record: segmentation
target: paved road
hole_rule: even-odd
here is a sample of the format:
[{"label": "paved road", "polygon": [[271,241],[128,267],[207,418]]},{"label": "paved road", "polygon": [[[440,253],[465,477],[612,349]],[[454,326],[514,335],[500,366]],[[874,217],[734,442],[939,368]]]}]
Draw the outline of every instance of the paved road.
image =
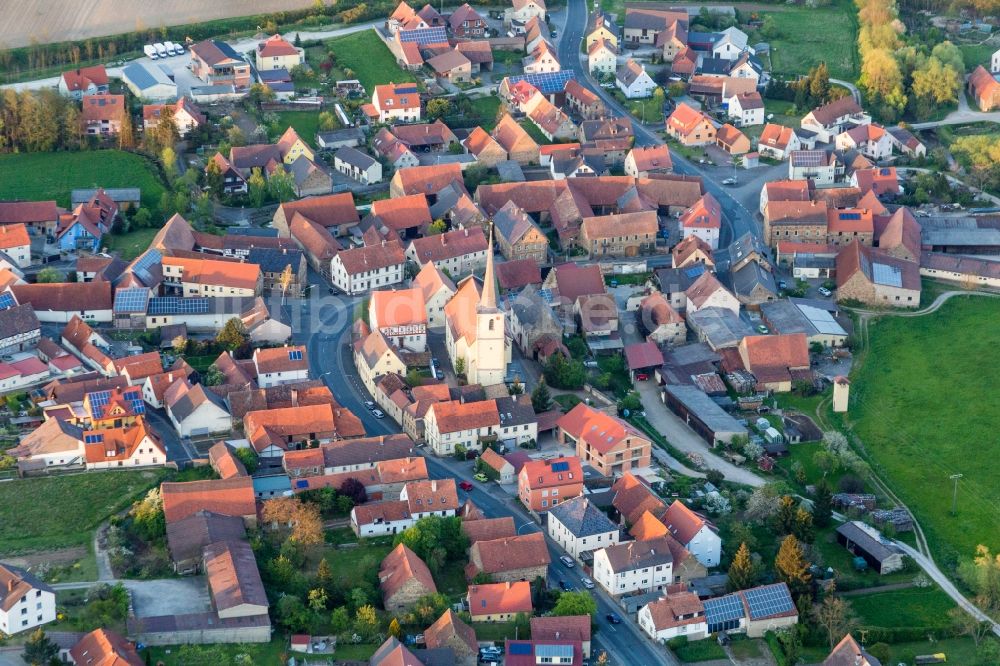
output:
[{"label": "paved road", "polygon": [[[374,436],[396,433],[401,430],[390,418],[376,419],[362,404],[371,398],[363,388],[354,369],[350,342],[351,314],[361,298],[322,296],[303,309],[300,303],[291,303],[290,308],[301,310],[306,316],[303,326],[296,327],[295,342],[307,344],[311,369],[314,376],[321,377],[342,405],[360,417],[368,434]],[[610,626],[603,619],[609,612],[619,612],[621,608],[600,590],[593,590],[593,596],[597,600],[601,630],[594,640],[593,654],[606,649],[613,663],[622,665],[643,664],[678,664],[672,654],[655,646],[643,636],[635,623],[628,619],[620,625]],[[512,516],[524,533],[540,529],[514,499],[495,486],[474,482],[471,464],[426,455],[426,461],[431,478],[451,478],[473,482],[476,489],[470,494],[460,491],[460,501],[470,497],[488,517]],[[559,563],[558,558],[565,553],[549,540],[549,551],[554,564],[549,568],[552,583],[561,578],[582,591],[579,569],[568,570]],[[316,320],[310,316],[314,309],[323,313]]]},{"label": "paved road", "polygon": [[860,105],[863,103],[858,89],[853,83],[843,80],[834,79],[830,78],[830,83],[842,86],[848,89],[856,102]]}]

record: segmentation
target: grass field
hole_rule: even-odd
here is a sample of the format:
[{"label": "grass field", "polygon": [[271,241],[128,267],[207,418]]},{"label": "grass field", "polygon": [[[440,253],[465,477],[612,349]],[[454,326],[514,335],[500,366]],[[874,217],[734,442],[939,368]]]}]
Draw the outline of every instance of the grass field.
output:
[{"label": "grass field", "polygon": [[124,508],[164,477],[163,471],[112,471],[20,480],[0,484],[0,553],[9,554],[88,544],[94,529],[104,520],[114,513]]},{"label": "grass field", "polygon": [[136,257],[148,247],[153,238],[160,228],[149,228],[147,229],[140,229],[121,235],[108,234],[102,237],[102,242],[111,252],[117,252],[122,259],[128,261]]},{"label": "grass field", "polygon": [[522,127],[534,141],[540,145],[547,145],[552,143],[541,131],[535,123],[527,119],[522,119],[519,123]]},{"label": "grass field", "polygon": [[673,650],[680,661],[684,663],[693,663],[712,660],[723,660],[727,658],[726,654],[722,647],[714,640],[710,638],[705,640],[700,640],[686,643]]},{"label": "grass field", "polygon": [[936,587],[928,588],[911,588],[856,597],[850,597],[850,602],[862,625],[886,627],[926,627],[943,628],[951,625],[947,612],[956,605],[945,593]]},{"label": "grass field", "polygon": [[164,189],[160,176],[149,161],[138,155],[116,150],[97,151],[6,154],[0,156],[0,200],[56,200],[59,206],[70,207],[70,190],[80,188],[107,187],[137,187],[141,189],[142,203],[148,208],[156,208]]},{"label": "grass field", "polygon": [[810,68],[822,62],[826,62],[831,78],[853,80],[858,73],[857,50],[857,28],[856,9],[853,3],[842,0],[838,0],[833,5],[821,8],[814,8],[786,6],[782,11],[764,12],[773,17],[779,32],[779,37],[767,40],[757,35],[751,35],[751,42],[768,41],[771,46],[770,58],[774,74],[806,74]]},{"label": "grass field", "polygon": [[354,72],[354,76],[363,84],[370,95],[373,91],[375,85],[411,81],[417,81],[412,73],[401,69],[397,64],[392,54],[372,29],[359,32],[333,39],[326,43],[333,48],[339,69],[348,68]]},{"label": "grass field", "polygon": [[275,138],[283,133],[289,126],[293,127],[300,137],[308,144],[315,149],[315,137],[318,130],[319,116],[319,111],[283,111],[277,113],[279,120],[277,125],[279,129]]},{"label": "grass field", "polygon": [[[996,432],[1000,419],[1000,393],[996,389],[996,350],[1000,340],[1000,302],[982,298],[953,299],[932,315],[915,318],[882,318],[870,324],[870,344],[863,366],[853,375],[851,421],[887,482],[914,511],[939,558],[951,547],[963,560],[971,557],[977,544],[985,544],[995,552],[1000,548],[1000,492],[993,466],[1000,453]],[[950,517],[952,486],[950,474],[964,474],[958,487],[958,517]]]}]

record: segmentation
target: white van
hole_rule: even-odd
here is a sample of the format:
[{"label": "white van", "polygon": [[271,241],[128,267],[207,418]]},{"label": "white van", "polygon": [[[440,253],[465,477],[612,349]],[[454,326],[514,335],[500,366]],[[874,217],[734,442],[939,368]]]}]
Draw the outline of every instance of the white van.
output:
[{"label": "white van", "polygon": [[175,45],[169,41],[164,41],[163,45],[168,57],[175,55],[175,51],[174,49]]},{"label": "white van", "polygon": [[159,56],[156,50],[153,45],[146,45],[142,48],[146,56],[153,60],[158,60]]},{"label": "white van", "polygon": [[165,46],[161,43],[156,43],[153,45],[156,50],[160,58],[165,58],[169,55]]}]

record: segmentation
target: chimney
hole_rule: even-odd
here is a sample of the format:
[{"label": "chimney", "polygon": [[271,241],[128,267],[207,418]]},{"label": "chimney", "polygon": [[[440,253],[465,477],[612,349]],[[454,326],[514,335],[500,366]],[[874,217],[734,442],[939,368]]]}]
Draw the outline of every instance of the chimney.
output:
[{"label": "chimney", "polygon": [[12,577],[8,580],[7,588],[8,586],[8,593],[12,593],[15,587],[16,583],[16,579]]},{"label": "chimney", "polygon": [[298,390],[293,388],[290,392],[291,402],[293,407],[298,407]]}]

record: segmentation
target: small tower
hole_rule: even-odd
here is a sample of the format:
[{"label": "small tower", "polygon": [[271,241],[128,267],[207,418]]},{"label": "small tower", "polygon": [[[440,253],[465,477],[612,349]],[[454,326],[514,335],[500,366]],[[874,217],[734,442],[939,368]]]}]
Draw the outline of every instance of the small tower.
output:
[{"label": "small tower", "polygon": [[850,382],[848,378],[844,376],[838,376],[834,378],[833,387],[833,411],[837,413],[846,413],[848,409]]},{"label": "small tower", "polygon": [[506,372],[505,337],[505,313],[497,307],[496,283],[494,269],[492,231],[491,229],[487,251],[486,266],[481,296],[476,310],[477,324],[477,338],[471,350],[471,358],[467,368],[468,381],[487,385],[502,383]]}]

